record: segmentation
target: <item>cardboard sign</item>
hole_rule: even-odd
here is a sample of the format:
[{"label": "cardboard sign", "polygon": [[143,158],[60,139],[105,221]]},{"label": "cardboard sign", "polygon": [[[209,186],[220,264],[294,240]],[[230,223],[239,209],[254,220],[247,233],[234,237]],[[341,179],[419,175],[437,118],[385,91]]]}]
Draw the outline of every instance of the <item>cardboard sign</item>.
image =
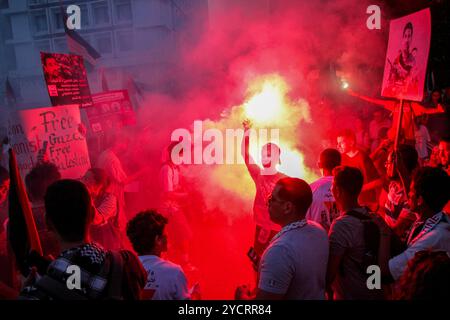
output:
[{"label": "cardboard sign", "polygon": [[92,95],[93,106],[85,109],[91,129],[94,133],[107,131],[113,129],[119,129],[125,126],[128,126],[136,124],[136,118],[127,90],[118,90],[116,91],[110,91]]},{"label": "cardboard sign", "polygon": [[89,155],[85,138],[80,131],[79,126],[81,122],[80,117],[80,113],[78,105],[69,105],[67,106],[52,107],[24,110],[20,110],[10,115],[8,126],[8,135],[10,139],[10,144],[16,153],[18,165],[23,179],[24,177],[37,164],[39,156],[46,156],[50,162],[56,164],[63,178],[68,178],[77,179],[84,175],[90,167]]},{"label": "cardboard sign", "polygon": [[74,104],[78,104],[81,108],[93,106],[86,72],[82,56],[67,54],[47,53],[41,52],[41,60],[48,91],[52,105],[56,106]]},{"label": "cardboard sign", "polygon": [[431,16],[429,8],[391,21],[388,46],[385,65],[381,95],[387,97],[417,101],[422,101],[431,36]]}]

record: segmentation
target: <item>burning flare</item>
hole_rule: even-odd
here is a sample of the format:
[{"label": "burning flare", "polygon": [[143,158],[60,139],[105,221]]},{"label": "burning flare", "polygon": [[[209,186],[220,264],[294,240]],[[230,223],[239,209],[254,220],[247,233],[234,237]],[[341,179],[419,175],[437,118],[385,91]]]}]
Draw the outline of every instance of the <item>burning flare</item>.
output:
[{"label": "burning flare", "polygon": [[291,101],[287,95],[289,91],[289,87],[282,77],[278,75],[269,75],[257,79],[250,85],[249,90],[250,98],[241,106],[243,109],[243,117],[249,119],[253,124],[253,129],[264,128],[272,128],[279,129],[279,141],[272,141],[269,134],[266,140],[252,141],[250,147],[250,152],[255,161],[260,165],[260,157],[262,146],[270,141],[278,144],[281,150],[281,164],[276,168],[281,172],[293,177],[303,178],[310,181],[316,177],[304,164],[304,156],[296,147],[297,141],[296,133],[300,120],[310,121],[309,108],[308,104],[304,100],[295,101]]}]

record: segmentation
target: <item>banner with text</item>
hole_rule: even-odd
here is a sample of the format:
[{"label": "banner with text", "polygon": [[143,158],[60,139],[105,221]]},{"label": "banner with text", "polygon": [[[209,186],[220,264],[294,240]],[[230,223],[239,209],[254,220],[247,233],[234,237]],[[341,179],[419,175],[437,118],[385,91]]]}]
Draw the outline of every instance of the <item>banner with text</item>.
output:
[{"label": "banner with text", "polygon": [[90,167],[90,163],[87,145],[82,129],[80,129],[80,111],[78,105],[60,106],[34,109],[20,110],[11,114],[8,123],[8,135],[10,139],[10,143],[16,154],[18,163],[22,178],[37,164],[40,157],[46,158],[57,166],[63,178],[71,178],[76,179],[81,177]]},{"label": "banner with text", "polygon": [[41,60],[48,91],[52,105],[57,106],[73,104],[77,104],[82,108],[92,106],[92,100],[85,67],[82,56],[69,54],[47,53],[41,52]]},{"label": "banner with text", "polygon": [[92,95],[93,106],[85,109],[89,122],[90,128],[94,133],[103,132],[113,129],[119,129],[125,126],[128,126],[136,124],[136,116],[129,98],[128,91],[126,90],[118,90],[116,91],[112,91],[104,92]]}]

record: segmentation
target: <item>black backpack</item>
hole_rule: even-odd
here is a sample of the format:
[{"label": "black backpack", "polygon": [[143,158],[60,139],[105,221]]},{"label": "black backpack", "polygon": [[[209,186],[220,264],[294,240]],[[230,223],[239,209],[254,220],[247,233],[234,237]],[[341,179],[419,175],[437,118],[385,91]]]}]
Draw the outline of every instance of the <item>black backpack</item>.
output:
[{"label": "black backpack", "polygon": [[[109,300],[123,300],[122,291],[122,284],[124,265],[123,259],[121,253],[116,251],[108,251],[104,265],[101,274],[108,282],[103,297],[98,299]],[[54,300],[89,300],[93,298],[78,290],[72,290],[68,289],[66,284],[53,278],[49,275],[45,275],[37,281],[35,285],[44,295],[53,299]]]},{"label": "black backpack", "polygon": [[[345,213],[358,219],[363,223],[364,227],[364,235],[365,251],[363,261],[361,266],[362,270],[361,270],[365,275],[368,266],[373,265],[378,265],[378,256],[380,237],[380,232],[379,228],[373,221],[369,214],[365,214],[358,211],[352,210]],[[391,240],[391,248],[390,257],[393,257],[403,252],[406,248],[406,244],[402,242],[398,236],[394,233],[392,233]],[[370,212],[370,210],[366,208],[366,212]]]}]

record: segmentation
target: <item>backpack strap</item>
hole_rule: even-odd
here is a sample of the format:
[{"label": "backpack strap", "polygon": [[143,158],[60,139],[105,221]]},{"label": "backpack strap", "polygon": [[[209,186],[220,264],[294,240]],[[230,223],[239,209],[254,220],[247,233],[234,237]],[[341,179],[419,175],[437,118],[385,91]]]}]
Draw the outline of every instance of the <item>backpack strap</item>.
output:
[{"label": "backpack strap", "polygon": [[123,300],[122,291],[122,283],[124,267],[124,263],[122,255],[120,251],[109,251],[108,256],[110,260],[110,271],[108,279],[109,283],[107,295],[106,294],[107,299],[119,300]]},{"label": "backpack strap", "polygon": [[358,211],[354,210],[349,210],[351,211],[347,211],[345,214],[356,218],[360,220],[371,220],[370,216],[364,214]]},{"label": "backpack strap", "polygon": [[38,289],[42,291],[51,298],[55,300],[88,300],[88,298],[77,290],[70,290],[65,283],[58,281],[47,275],[45,275],[37,281],[35,285]]},{"label": "backpack strap", "polygon": [[[366,274],[366,270],[368,266],[373,264],[377,264],[378,257],[379,235],[379,229],[377,225],[373,222],[370,216],[361,212],[354,210],[352,210],[345,213],[345,214],[356,218],[362,222],[363,226],[363,234],[365,250],[362,265],[357,265],[362,274]],[[366,212],[370,212],[366,207]]]}]

